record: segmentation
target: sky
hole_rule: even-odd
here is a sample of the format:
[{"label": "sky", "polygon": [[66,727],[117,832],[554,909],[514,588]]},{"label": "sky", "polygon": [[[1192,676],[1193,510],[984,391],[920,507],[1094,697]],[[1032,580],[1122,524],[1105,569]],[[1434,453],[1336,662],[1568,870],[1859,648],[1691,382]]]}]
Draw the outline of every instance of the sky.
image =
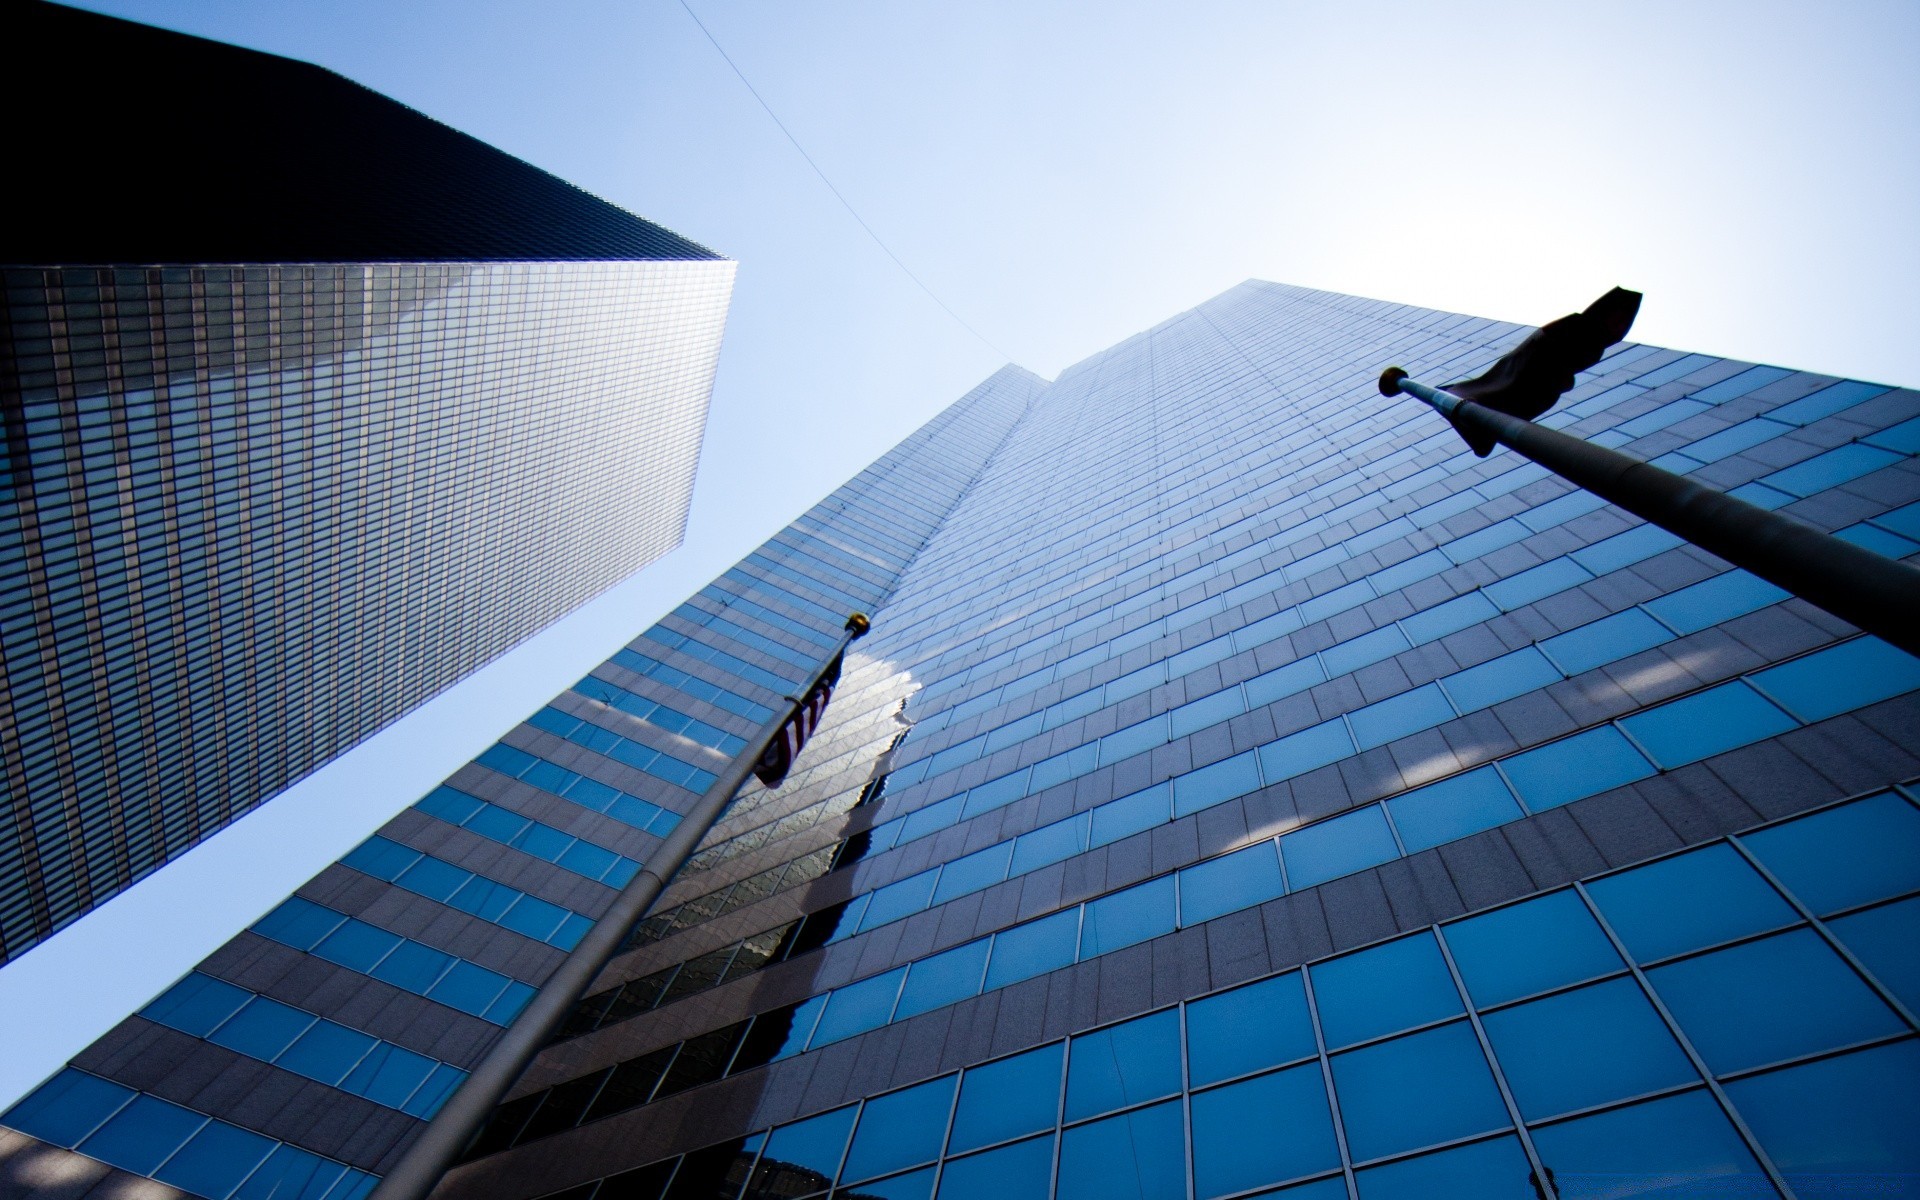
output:
[{"label": "sky", "polygon": [[960,4],[687,0],[739,69],[886,246],[960,319],[950,316],[863,231],[675,0],[89,0],[83,7],[317,62],[735,258],[740,265],[685,545],[0,971],[0,1105],[11,1101],[388,818],[1009,358],[1045,376],[1253,276],[1534,324],[1578,309],[1615,283],[1645,292],[1636,340],[1906,386],[1920,385],[1920,74],[1920,5],[1904,0],[1451,3],[981,0]]}]

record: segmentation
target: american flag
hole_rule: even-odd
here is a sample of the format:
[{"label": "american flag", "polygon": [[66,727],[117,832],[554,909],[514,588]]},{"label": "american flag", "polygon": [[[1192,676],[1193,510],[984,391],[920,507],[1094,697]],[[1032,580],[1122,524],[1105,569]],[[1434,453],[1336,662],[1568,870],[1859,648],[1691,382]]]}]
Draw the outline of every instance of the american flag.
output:
[{"label": "american flag", "polygon": [[843,654],[835,657],[792,715],[783,723],[755,766],[754,773],[766,787],[777,787],[784,779],[808,738],[818,727],[842,668]]}]

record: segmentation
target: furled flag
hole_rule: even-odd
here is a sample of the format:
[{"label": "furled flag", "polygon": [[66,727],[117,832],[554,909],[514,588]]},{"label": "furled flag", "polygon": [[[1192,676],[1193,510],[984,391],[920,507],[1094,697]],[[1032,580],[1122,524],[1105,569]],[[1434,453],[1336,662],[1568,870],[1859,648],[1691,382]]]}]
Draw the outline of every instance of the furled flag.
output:
[{"label": "furled flag", "polygon": [[777,787],[784,779],[811,733],[817,728],[840,676],[844,654],[836,655],[792,714],[782,725],[754,767],[754,773],[764,785],[770,788]]},{"label": "furled flag", "polygon": [[[1548,411],[1561,395],[1573,387],[1575,374],[1596,365],[1606,349],[1622,340],[1632,325],[1642,294],[1615,287],[1582,312],[1555,320],[1535,331],[1481,375],[1473,379],[1446,385],[1448,393],[1530,422]],[[1490,437],[1452,422],[1477,456],[1486,457],[1496,443]]]}]

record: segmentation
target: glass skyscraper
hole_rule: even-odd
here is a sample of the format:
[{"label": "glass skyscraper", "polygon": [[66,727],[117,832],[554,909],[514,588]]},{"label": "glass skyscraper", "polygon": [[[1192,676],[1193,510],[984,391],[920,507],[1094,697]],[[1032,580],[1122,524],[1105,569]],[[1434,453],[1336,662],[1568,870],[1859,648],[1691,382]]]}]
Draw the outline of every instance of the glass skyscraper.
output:
[{"label": "glass skyscraper", "polygon": [[6,440],[5,491],[0,497],[0,787],[0,962],[18,954],[469,672],[680,543],[735,264],[418,113],[312,65],[27,0],[0,14],[11,61],[0,77],[18,179],[0,246],[0,414]]},{"label": "glass skyscraper", "polygon": [[[1920,795],[1920,662],[1504,453],[1477,460],[1440,418],[1373,385],[1389,362],[1434,382],[1474,375],[1525,331],[1499,322],[1253,281],[1071,368],[1052,384],[1007,367],[676,610],[1,1116],[0,1180],[67,1179],[73,1195],[133,1173],[208,1198],[364,1195],[715,772],[828,651],[849,609],[873,613],[819,732],[780,789],[748,785],[489,1122],[435,1196],[582,1200],[1019,1199],[1125,1200],[1897,1196],[1920,1194]],[[1591,370],[1545,422],[1711,482],[1896,557],[1920,551],[1920,394],[1629,343]]]}]

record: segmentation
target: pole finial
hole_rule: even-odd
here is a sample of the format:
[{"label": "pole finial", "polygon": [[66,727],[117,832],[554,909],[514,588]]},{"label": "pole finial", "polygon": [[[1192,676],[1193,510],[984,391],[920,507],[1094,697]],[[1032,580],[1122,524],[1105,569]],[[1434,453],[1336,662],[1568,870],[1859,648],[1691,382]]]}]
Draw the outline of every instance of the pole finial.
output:
[{"label": "pole finial", "polygon": [[1408,372],[1397,366],[1393,366],[1384,370],[1380,377],[1378,386],[1382,395],[1390,397],[1400,394],[1400,381],[1408,377]]},{"label": "pole finial", "polygon": [[855,612],[849,616],[845,624],[844,628],[852,632],[854,639],[863,636],[869,631],[871,624],[869,617],[863,613]]}]

